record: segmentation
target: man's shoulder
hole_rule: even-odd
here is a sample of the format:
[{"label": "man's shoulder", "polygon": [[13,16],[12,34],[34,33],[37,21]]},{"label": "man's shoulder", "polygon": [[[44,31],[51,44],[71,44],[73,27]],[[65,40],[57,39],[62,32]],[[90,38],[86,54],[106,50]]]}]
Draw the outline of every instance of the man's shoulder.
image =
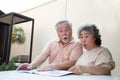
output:
[{"label": "man's shoulder", "polygon": [[72,41],[72,46],[75,47],[82,47],[81,43],[78,41],[74,41],[73,43]]},{"label": "man's shoulder", "polygon": [[57,44],[58,42],[58,40],[52,40],[48,41],[48,44]]},{"label": "man's shoulder", "polygon": [[81,45],[80,41],[74,41],[73,44],[80,45]]}]

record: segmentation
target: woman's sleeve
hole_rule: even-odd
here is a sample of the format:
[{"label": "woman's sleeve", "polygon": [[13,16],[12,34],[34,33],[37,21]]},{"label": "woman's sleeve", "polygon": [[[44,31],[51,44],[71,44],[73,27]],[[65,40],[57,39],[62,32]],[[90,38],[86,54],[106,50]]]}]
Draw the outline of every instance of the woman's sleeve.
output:
[{"label": "woman's sleeve", "polygon": [[115,62],[114,62],[111,54],[109,50],[105,48],[100,52],[100,53],[97,58],[95,64],[96,66],[100,66],[109,68],[111,70],[115,68]]}]

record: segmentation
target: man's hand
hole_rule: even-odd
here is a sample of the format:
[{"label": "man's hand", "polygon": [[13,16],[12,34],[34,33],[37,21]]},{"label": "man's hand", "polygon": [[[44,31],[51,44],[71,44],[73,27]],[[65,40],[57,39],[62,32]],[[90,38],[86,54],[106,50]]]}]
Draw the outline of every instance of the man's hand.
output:
[{"label": "man's hand", "polygon": [[16,70],[28,70],[32,69],[32,66],[28,63],[24,63],[20,65],[19,66]]}]

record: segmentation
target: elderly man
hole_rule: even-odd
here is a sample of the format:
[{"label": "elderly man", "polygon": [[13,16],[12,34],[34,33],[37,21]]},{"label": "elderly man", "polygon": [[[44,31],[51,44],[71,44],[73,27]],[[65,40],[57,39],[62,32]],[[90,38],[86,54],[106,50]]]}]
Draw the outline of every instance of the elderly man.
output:
[{"label": "elderly man", "polygon": [[41,69],[42,70],[67,70],[76,63],[76,62],[82,53],[82,48],[80,43],[79,42],[75,42],[72,36],[72,24],[65,20],[58,22],[55,27],[59,39],[58,40],[50,41],[47,45],[43,50],[39,56],[31,63],[30,64],[28,63],[24,63],[20,65],[17,69],[18,70],[22,70],[31,69],[40,65],[48,58],[49,58],[49,65],[46,66]]}]

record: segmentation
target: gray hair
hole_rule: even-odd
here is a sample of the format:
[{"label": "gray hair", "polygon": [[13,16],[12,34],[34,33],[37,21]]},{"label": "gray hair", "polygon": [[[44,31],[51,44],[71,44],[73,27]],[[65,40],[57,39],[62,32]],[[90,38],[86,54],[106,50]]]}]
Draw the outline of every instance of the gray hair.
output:
[{"label": "gray hair", "polygon": [[81,35],[80,34],[81,32],[86,30],[92,33],[95,39],[96,39],[95,43],[99,46],[101,45],[101,36],[99,32],[99,29],[97,28],[98,27],[93,24],[88,24],[86,25],[81,26],[78,30],[78,37],[80,38]]},{"label": "gray hair", "polygon": [[67,23],[69,28],[72,30],[72,25],[69,21],[65,20],[61,20],[63,21],[59,21],[55,26],[55,29],[58,30],[57,28],[58,24],[65,23]]}]

